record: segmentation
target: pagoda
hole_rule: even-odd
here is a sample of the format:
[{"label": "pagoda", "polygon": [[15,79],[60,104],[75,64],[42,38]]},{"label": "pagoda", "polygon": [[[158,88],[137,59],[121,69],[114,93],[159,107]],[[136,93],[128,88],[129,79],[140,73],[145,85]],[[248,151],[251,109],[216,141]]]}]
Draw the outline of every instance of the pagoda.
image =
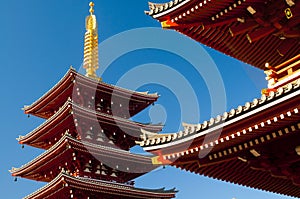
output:
[{"label": "pagoda", "polygon": [[79,74],[71,67],[62,79],[44,95],[29,106],[24,107],[24,112],[47,120],[27,135],[18,137],[19,144],[27,145],[45,150],[41,155],[19,168],[11,168],[12,176],[24,178],[48,183],[44,187],[25,197],[26,199],[65,198],[91,199],[96,198],[112,198],[116,199],[143,198],[163,199],[174,198],[176,193],[175,189],[168,190],[162,189],[151,190],[134,187],[134,179],[156,168],[152,163],[151,157],[130,153],[130,148],[136,145],[136,141],[141,141],[148,131],[154,134],[161,131],[162,125],[143,124],[131,121],[130,118],[158,100],[158,94],[148,94],[148,92],[135,92],[104,83],[101,78],[97,76],[96,71],[99,67],[98,58],[98,38],[96,17],[94,13],[94,4],[90,2],[90,14],[86,19],[86,29],[84,51],[84,62],[83,66],[86,71],[86,75]]},{"label": "pagoda", "polygon": [[271,192],[300,198],[300,103],[300,38],[299,1],[289,0],[254,0],[173,0],[166,3],[149,3],[150,10],[145,13],[159,21],[163,28],[175,30],[203,44],[246,63],[263,70],[267,74],[268,87],[262,90],[261,95],[248,102],[199,124],[191,124],[183,123],[184,130],[176,133],[162,135],[148,134],[140,144],[147,151],[157,155],[152,159],[154,164],[161,165],[171,165],[184,170],[224,181]]}]

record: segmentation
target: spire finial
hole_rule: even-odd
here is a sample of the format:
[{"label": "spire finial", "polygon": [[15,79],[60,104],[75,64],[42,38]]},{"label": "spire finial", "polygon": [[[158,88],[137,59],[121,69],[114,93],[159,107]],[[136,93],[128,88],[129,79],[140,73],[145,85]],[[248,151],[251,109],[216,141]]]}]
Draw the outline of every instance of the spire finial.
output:
[{"label": "spire finial", "polygon": [[86,76],[95,79],[101,82],[101,78],[96,75],[96,71],[99,67],[98,52],[98,38],[97,25],[96,16],[92,13],[94,13],[94,4],[95,3],[91,2],[89,3],[90,9],[89,8],[90,15],[86,17],[86,31],[85,35],[84,52],[84,61],[83,66],[85,70],[86,68]]},{"label": "spire finial", "polygon": [[94,5],[96,5],[92,2],[89,3],[90,9],[89,11],[91,15],[94,13]]}]

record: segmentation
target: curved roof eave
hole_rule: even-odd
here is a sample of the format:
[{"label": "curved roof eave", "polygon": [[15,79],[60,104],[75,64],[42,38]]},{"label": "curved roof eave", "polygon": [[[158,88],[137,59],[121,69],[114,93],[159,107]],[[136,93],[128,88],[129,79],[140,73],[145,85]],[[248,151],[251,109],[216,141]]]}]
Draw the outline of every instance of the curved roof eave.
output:
[{"label": "curved roof eave", "polygon": [[[170,147],[184,143],[206,135],[218,129],[221,129],[243,119],[254,115],[262,111],[269,109],[270,107],[274,107],[278,104],[285,102],[295,97],[299,97],[300,93],[300,78],[294,83],[290,83],[286,86],[284,88],[280,88],[276,93],[274,91],[269,97],[262,95],[261,99],[254,99],[253,102],[247,102],[244,106],[240,106],[236,109],[233,109],[229,112],[225,112],[222,116],[218,116],[215,118],[211,118],[210,121],[205,121],[204,123],[195,125],[191,132],[180,132],[172,135],[170,141],[166,143],[162,143],[163,140],[166,141],[170,135],[166,135],[165,138],[161,137],[154,137],[150,139],[145,140],[138,143],[147,151],[152,151]],[[233,116],[238,115],[237,118]],[[295,111],[298,113],[299,110]]]},{"label": "curved roof eave", "polygon": [[[101,151],[101,153],[105,153],[109,154],[110,153],[119,154],[119,157],[125,157],[127,161],[142,162],[152,164],[152,162],[151,157],[147,156],[144,156],[137,154],[130,153],[129,151],[125,151],[117,148],[115,148],[104,146],[99,145],[87,142],[83,142],[74,138],[67,134],[65,134],[60,140],[49,149],[31,161],[23,165],[19,168],[13,168],[9,171],[11,172],[13,176],[19,176],[27,172],[33,167],[37,167],[41,164],[44,164],[44,161],[48,162],[48,161],[52,159],[53,156],[57,156],[55,152],[59,152],[59,154],[62,154],[65,150],[66,152],[66,147],[64,146],[69,145],[72,149],[73,144],[74,146],[82,148],[83,149],[79,151],[91,150],[96,151]],[[130,156],[130,158],[127,157]]]},{"label": "curved roof eave", "polygon": [[[164,125],[158,124],[146,124],[135,122],[130,120],[115,116],[113,116],[95,111],[83,108],[82,107],[75,104],[70,100],[69,100],[65,102],[65,104],[56,113],[43,123],[35,129],[26,135],[24,136],[20,136],[20,137],[16,139],[21,143],[19,144],[24,144],[27,140],[33,138],[33,137],[39,135],[46,128],[52,123],[56,121],[60,122],[62,120],[58,119],[62,117],[63,120],[65,114],[70,112],[71,109],[77,111],[78,111],[78,116],[79,116],[83,113],[88,115],[97,116],[97,118],[106,118],[109,120],[113,121],[117,121],[117,124],[122,124],[128,127],[125,128],[131,128],[134,130],[139,131],[142,127],[142,129],[146,129],[158,132],[162,130],[163,126]],[[95,119],[94,117],[91,118]]]},{"label": "curved roof eave", "polygon": [[146,11],[145,13],[153,17],[153,18],[157,18],[162,17],[176,10],[186,4],[192,1],[190,0],[172,0],[172,1],[165,3],[155,3],[149,2],[149,7],[150,11]]}]

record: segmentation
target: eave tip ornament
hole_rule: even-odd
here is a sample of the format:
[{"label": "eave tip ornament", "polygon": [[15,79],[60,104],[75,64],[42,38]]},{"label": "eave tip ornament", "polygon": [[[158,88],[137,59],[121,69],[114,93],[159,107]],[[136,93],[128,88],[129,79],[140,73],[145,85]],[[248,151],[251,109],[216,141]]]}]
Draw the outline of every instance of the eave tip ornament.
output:
[{"label": "eave tip ornament", "polygon": [[86,17],[86,30],[84,44],[84,58],[83,67],[86,71],[86,76],[96,80],[98,81],[102,81],[102,79],[101,78],[97,76],[96,72],[99,67],[98,50],[98,36],[96,16],[94,14],[94,4],[95,3],[91,2],[89,3],[90,9],[89,8],[90,15]]},{"label": "eave tip ornament", "polygon": [[169,19],[168,20],[161,22],[161,25],[163,29],[168,29],[173,28],[179,26],[178,24]]}]

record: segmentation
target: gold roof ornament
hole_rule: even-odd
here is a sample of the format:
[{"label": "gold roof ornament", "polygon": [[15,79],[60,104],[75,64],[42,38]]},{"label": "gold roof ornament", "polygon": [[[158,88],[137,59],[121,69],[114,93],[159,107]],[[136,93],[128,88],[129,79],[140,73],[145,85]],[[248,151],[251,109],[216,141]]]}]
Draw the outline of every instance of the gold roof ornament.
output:
[{"label": "gold roof ornament", "polygon": [[94,4],[95,3],[91,2],[89,3],[90,9],[89,8],[90,15],[86,17],[86,30],[84,44],[84,60],[83,67],[86,71],[86,76],[95,79],[99,81],[103,81],[102,80],[101,78],[97,76],[96,71],[99,67],[98,48],[98,36],[96,16],[94,14]]}]

